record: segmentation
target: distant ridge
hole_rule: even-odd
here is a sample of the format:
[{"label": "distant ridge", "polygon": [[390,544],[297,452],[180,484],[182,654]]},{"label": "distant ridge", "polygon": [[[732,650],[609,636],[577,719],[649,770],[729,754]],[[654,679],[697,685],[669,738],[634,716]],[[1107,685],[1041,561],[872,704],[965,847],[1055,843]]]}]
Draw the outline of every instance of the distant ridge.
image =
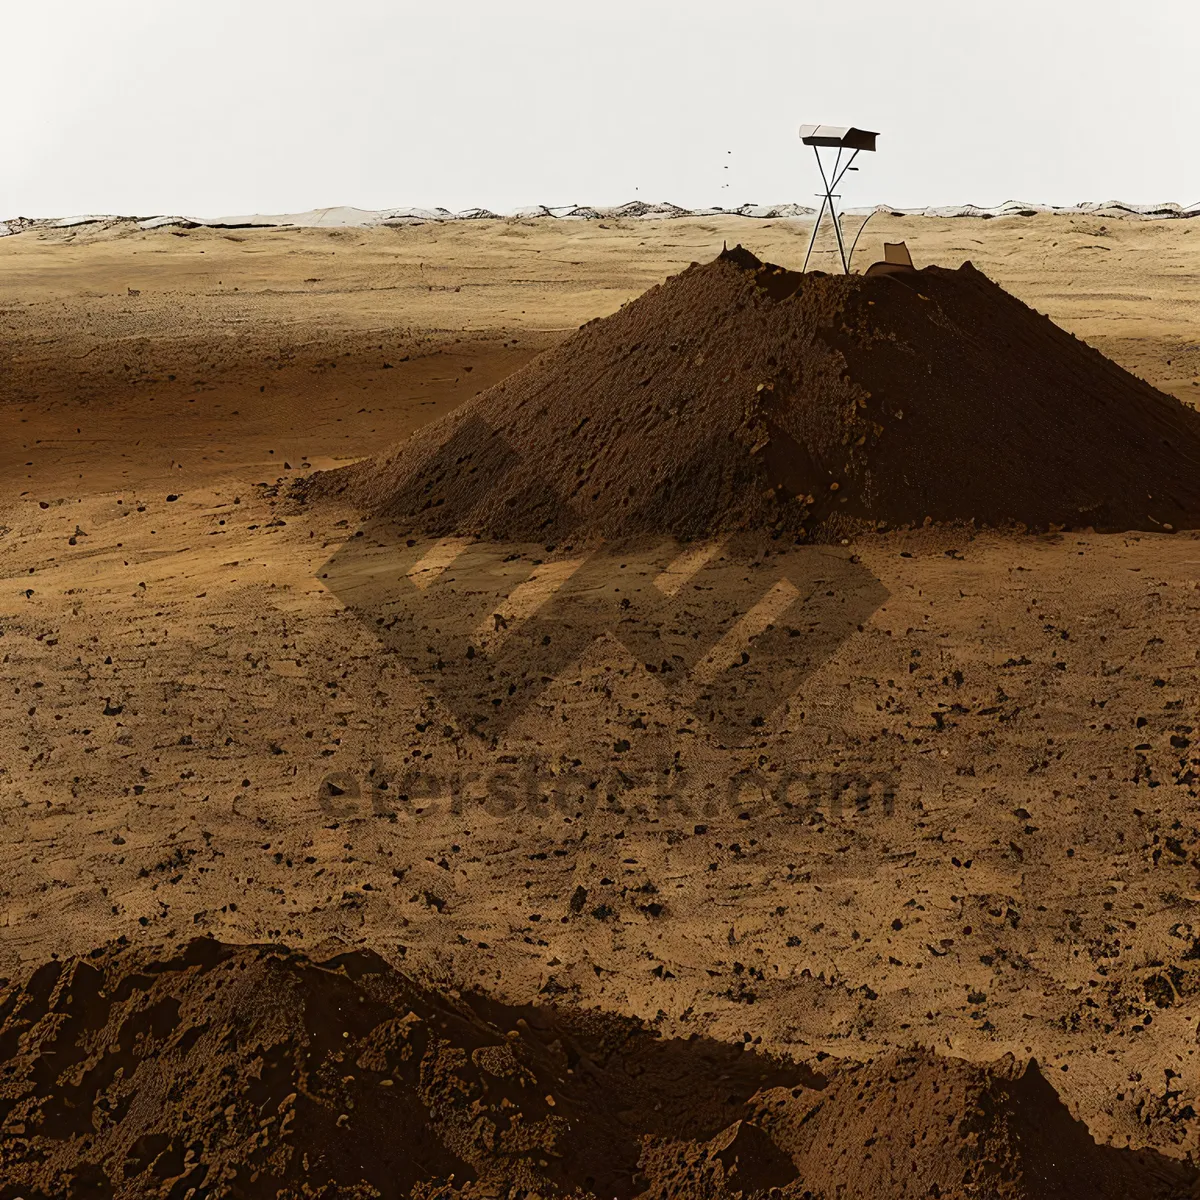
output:
[{"label": "distant ridge", "polygon": [[[171,215],[128,216],[88,214],[56,218],[13,217],[0,222],[0,237],[35,231],[97,225],[131,223],[144,230],[165,227],[251,228],[337,228],[415,225],[451,221],[533,219],[574,220],[662,219],[729,216],[766,220],[805,218],[814,215],[813,207],[788,203],[769,205],[745,204],[737,208],[686,208],[667,202],[655,204],[634,201],[616,206],[527,206],[504,214],[480,207],[456,212],[443,208],[404,207],[374,210],[337,206],[287,214],[257,214],[210,217]],[[1140,204],[1114,201],[1088,202],[1063,207],[1014,201],[992,206],[970,204],[906,208],[883,205],[845,210],[848,216],[864,216],[875,211],[903,216],[988,218],[1045,214],[1102,216],[1107,218],[1176,219],[1200,216],[1200,202],[1185,207],[1175,202]]]}]

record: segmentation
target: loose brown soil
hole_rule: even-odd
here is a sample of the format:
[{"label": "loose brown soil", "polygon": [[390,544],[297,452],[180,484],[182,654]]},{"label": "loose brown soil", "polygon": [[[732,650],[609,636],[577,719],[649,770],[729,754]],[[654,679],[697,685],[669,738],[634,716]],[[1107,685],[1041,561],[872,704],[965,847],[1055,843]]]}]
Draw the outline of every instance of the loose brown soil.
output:
[{"label": "loose brown soil", "polygon": [[599,1012],[498,1004],[478,994],[424,990],[371,952],[350,951],[311,958],[277,946],[234,947],[201,938],[173,950],[111,946],[81,959],[47,962],[20,985],[0,992],[0,1106],[7,1134],[0,1144],[0,1198],[90,1197],[135,1200],[201,1197],[451,1198],[560,1196],[678,1200],[763,1197],[907,1196],[1169,1198],[1191,1193],[1200,1172],[1156,1155],[1098,1147],[1033,1064],[982,1068],[924,1053],[889,1055],[865,1067],[825,1063],[820,1071],[705,1038],[667,1039],[639,1022]]},{"label": "loose brown soil", "polygon": [[970,265],[873,276],[803,274],[772,266],[739,247],[705,266],[694,265],[605,320],[597,320],[502,383],[479,395],[387,455],[305,483],[307,494],[339,494],[372,514],[424,533],[481,535],[514,540],[670,535],[688,539],[746,528],[818,538],[932,521],[982,525],[1165,531],[1200,525],[1200,414],[1126,372],[1004,291]]}]

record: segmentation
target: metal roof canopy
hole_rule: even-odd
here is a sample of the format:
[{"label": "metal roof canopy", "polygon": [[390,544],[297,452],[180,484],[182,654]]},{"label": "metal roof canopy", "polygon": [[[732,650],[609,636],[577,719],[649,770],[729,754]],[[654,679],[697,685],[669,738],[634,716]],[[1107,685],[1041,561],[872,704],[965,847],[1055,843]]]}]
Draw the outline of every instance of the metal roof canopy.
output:
[{"label": "metal roof canopy", "polygon": [[802,125],[800,132],[801,140],[807,145],[832,147],[871,152],[876,151],[876,140],[879,134],[854,127],[842,127],[827,125]]},{"label": "metal roof canopy", "polygon": [[[840,197],[835,191],[847,171],[858,169],[852,165],[860,152],[875,152],[878,133],[857,128],[815,124],[807,124],[800,127],[800,138],[805,145],[812,146],[824,186],[821,206],[817,214],[805,259],[803,270],[807,269],[819,228],[827,206],[833,223],[844,272],[849,274],[849,261],[854,249],[847,253],[835,202]],[[821,156],[821,148],[837,150],[836,160],[828,172]],[[848,151],[850,156],[843,166],[842,159]]]}]

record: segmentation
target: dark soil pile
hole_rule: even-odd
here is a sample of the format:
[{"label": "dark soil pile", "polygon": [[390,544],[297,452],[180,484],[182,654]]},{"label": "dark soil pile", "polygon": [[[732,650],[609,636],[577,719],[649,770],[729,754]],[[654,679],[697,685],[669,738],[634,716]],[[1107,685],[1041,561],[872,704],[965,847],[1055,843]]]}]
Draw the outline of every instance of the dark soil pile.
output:
[{"label": "dark soil pile", "polygon": [[763,1093],[755,1102],[753,1121],[798,1164],[813,1195],[901,1198],[968,1197],[991,1200],[1117,1200],[1121,1197],[1195,1197],[1200,1171],[1154,1154],[1096,1145],[1083,1124],[1074,1120],[1035,1062],[1018,1065],[1009,1056],[988,1068],[924,1053],[890,1055],[860,1067],[833,1073],[824,1092]]},{"label": "dark soil pile", "polygon": [[969,265],[878,276],[803,275],[763,263],[740,247],[670,279],[609,318],[591,322],[554,350],[377,459],[313,478],[302,489],[310,495],[340,494],[366,511],[422,532],[476,534],[517,540],[651,534],[690,537],[748,527],[819,538],[859,529],[933,522],[1155,530],[1200,526],[1200,414],[1134,377],[1020,302]]},{"label": "dark soil pile", "polygon": [[112,947],[76,961],[49,963],[0,996],[0,1196],[3,1200],[87,1197],[174,1200],[205,1197],[472,1200],[486,1196],[720,1198],[865,1196],[1176,1197],[1191,1194],[1196,1172],[1153,1155],[1097,1147],[1034,1068],[995,1073],[922,1055],[819,1075],[804,1067],[699,1038],[673,1042],[625,1018],[552,1009],[505,1007],[478,996],[453,997],[424,990],[369,952],[346,953],[318,962],[278,946],[233,947],[202,939],[168,955]]}]

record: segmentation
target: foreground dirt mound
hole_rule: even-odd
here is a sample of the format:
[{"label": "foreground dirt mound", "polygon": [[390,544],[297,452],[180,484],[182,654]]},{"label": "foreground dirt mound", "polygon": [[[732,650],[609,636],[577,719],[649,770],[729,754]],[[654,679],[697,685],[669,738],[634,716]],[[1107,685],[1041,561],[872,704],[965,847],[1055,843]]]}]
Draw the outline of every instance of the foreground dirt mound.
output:
[{"label": "foreground dirt mound", "polygon": [[695,1198],[961,1195],[1151,1197],[1189,1195],[1195,1173],[1153,1155],[1099,1148],[1035,1069],[991,1072],[917,1055],[824,1076],[732,1046],[700,1040],[671,1041],[615,1015],[504,1007],[477,996],[453,998],[424,991],[369,952],[346,953],[319,963],[278,946],[232,947],[201,939],[169,956],[114,947],[68,963],[50,962],[0,996],[0,1198],[76,1197],[469,1198],[506,1195]]},{"label": "foreground dirt mound", "polygon": [[1010,1057],[988,1068],[925,1054],[897,1054],[836,1074],[823,1092],[764,1093],[755,1101],[753,1121],[802,1168],[805,1184],[817,1196],[925,1197],[1034,1198],[1041,1200],[1096,1200],[1155,1196],[1179,1198],[1196,1195],[1197,1171],[1154,1154],[1097,1146],[1082,1123],[1075,1121],[1035,1062],[1019,1066]]},{"label": "foreground dirt mound", "polygon": [[688,537],[748,527],[817,538],[849,530],[932,521],[1153,530],[1200,525],[1200,415],[1131,375],[1017,300],[970,266],[870,277],[795,273],[764,263],[740,247],[668,280],[609,318],[592,322],[559,346],[382,457],[309,480],[308,494],[340,494],[366,510],[422,532],[480,534],[512,539],[663,534]]}]

